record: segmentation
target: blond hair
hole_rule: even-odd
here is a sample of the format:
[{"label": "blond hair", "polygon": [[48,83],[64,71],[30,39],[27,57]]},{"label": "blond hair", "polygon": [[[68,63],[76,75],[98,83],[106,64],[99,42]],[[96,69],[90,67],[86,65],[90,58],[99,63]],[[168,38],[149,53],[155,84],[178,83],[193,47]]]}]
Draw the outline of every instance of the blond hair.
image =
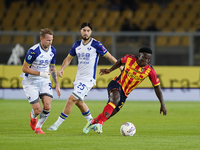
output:
[{"label": "blond hair", "polygon": [[51,29],[46,28],[45,29],[41,29],[40,32],[40,37],[45,38],[45,36],[46,34],[53,35],[53,31],[49,30]]}]

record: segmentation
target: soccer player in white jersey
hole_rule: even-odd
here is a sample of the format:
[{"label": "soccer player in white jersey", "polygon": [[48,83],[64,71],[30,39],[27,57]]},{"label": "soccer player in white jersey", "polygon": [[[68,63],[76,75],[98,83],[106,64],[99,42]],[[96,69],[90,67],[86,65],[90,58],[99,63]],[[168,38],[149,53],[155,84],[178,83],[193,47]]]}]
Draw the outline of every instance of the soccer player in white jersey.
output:
[{"label": "soccer player in white jersey", "polygon": [[64,109],[59,116],[56,122],[48,128],[46,129],[49,130],[57,130],[64,120],[68,117],[71,112],[73,105],[76,105],[80,110],[82,114],[88,122],[92,119],[92,116],[88,107],[84,101],[85,96],[86,96],[91,89],[96,83],[96,70],[98,62],[99,56],[100,55],[105,57],[114,64],[117,61],[107,50],[100,42],[91,37],[92,31],[92,25],[86,22],[81,25],[80,29],[81,37],[82,35],[82,40],[77,41],[72,47],[68,55],[64,60],[58,74],[61,78],[64,73],[64,70],[71,62],[74,56],[77,56],[78,60],[78,68],[76,76],[74,83],[74,90],[70,96],[69,97],[64,108]]},{"label": "soccer player in white jersey", "polygon": [[[40,43],[36,44],[29,49],[25,57],[22,69],[23,73],[22,73],[21,77],[23,77],[22,83],[25,94],[32,108],[30,115],[31,120],[30,123],[31,128],[35,131],[36,134],[44,134],[44,133],[41,128],[42,128],[43,123],[45,122],[49,115],[51,106],[51,101],[53,97],[53,95],[50,78],[50,74],[51,72],[51,75],[56,85],[56,91],[59,98],[61,94],[60,92],[60,88],[57,77],[57,72],[55,67],[56,53],[56,49],[52,46],[51,46],[53,39],[53,33],[50,29],[46,28],[45,29],[41,29],[40,34]],[[41,107],[39,100],[41,98],[43,106],[42,110]],[[37,116],[40,115],[38,122],[37,121]],[[49,72],[49,67],[50,69],[50,73]]]}]

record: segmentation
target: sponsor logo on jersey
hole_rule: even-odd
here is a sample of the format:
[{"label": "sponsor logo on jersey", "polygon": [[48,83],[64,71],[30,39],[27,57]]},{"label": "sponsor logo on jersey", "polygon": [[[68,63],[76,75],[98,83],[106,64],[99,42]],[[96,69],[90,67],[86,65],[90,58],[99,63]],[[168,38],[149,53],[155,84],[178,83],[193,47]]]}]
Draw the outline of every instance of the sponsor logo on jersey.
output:
[{"label": "sponsor logo on jersey", "polygon": [[31,52],[31,54],[36,54],[33,52]]}]

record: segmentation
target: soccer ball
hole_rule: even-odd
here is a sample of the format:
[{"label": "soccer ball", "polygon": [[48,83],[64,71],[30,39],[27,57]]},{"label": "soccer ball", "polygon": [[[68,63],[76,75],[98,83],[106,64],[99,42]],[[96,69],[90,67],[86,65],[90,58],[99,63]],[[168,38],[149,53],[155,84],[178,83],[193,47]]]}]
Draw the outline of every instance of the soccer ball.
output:
[{"label": "soccer ball", "polygon": [[123,136],[133,136],[136,132],[136,127],[134,126],[135,125],[130,122],[125,122],[127,123],[122,124],[120,128],[120,131]]}]

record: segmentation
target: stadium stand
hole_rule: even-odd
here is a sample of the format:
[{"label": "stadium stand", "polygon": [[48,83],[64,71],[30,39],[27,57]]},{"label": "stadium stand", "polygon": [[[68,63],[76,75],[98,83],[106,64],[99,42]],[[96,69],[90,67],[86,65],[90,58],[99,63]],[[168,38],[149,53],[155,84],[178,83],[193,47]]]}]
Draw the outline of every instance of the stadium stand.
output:
[{"label": "stadium stand", "polygon": [[[129,19],[131,24],[133,23],[137,23],[143,31],[147,25],[150,20],[155,21],[157,27],[162,31],[167,32],[171,31],[182,32],[186,31],[193,32],[195,31],[197,24],[200,24],[200,12],[199,14],[200,6],[200,2],[197,0],[170,0],[168,4],[164,8],[154,2],[145,2],[137,0],[138,8],[134,11],[130,9],[126,9],[122,11],[111,11],[107,6],[109,1],[103,0],[85,0],[87,1],[79,0],[58,0],[44,1],[43,7],[42,5],[32,3],[28,7],[26,0],[20,0],[12,2],[9,8],[6,7],[3,0],[0,0],[0,30],[5,31],[15,30],[20,31],[37,31],[41,28],[48,27],[55,31],[79,31],[79,26],[82,22],[86,21],[92,23],[94,27],[94,31],[106,32],[105,31],[119,32],[124,19],[127,18]],[[158,37],[156,43],[159,45],[163,45],[167,44],[172,45],[181,44],[187,46],[188,42],[187,38],[181,38],[179,37],[166,39],[162,37]],[[27,37],[23,38],[9,37],[11,38],[6,37],[9,41],[16,42],[18,41],[28,43],[32,40]],[[60,39],[57,36],[54,41],[58,44],[64,42],[64,44],[68,38],[70,44],[71,39],[67,37]],[[99,39],[103,40],[109,44],[111,43],[110,37],[106,38],[99,37]],[[4,42],[6,41],[1,38],[0,42],[6,43]]]}]

